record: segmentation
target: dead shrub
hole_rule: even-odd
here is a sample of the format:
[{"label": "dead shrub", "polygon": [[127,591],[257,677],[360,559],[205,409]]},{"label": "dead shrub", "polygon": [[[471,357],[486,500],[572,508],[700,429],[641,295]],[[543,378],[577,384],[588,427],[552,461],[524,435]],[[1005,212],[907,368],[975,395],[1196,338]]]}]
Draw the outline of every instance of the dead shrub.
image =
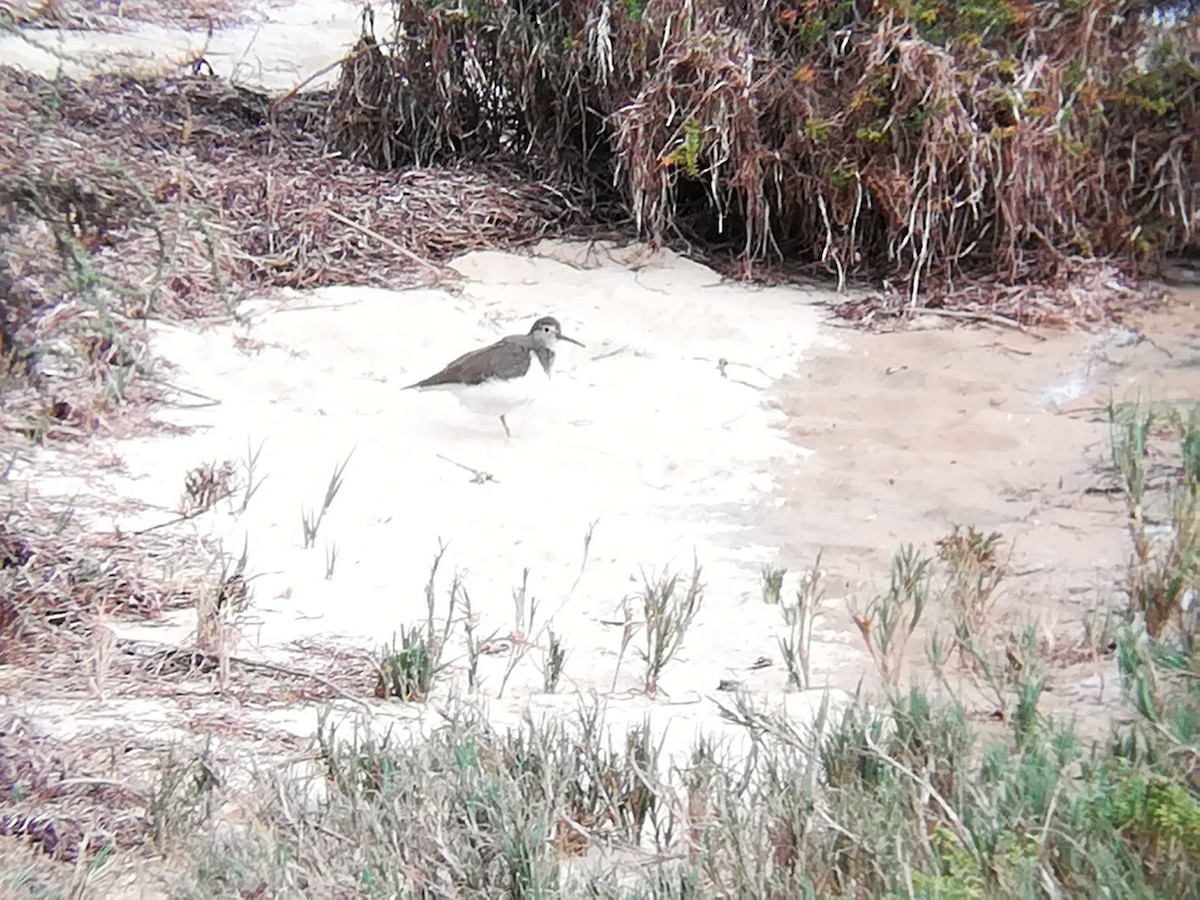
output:
[{"label": "dead shrub", "polygon": [[[363,39],[347,60],[329,113],[329,140],[347,155],[379,167],[504,160],[519,162],[599,201],[616,196],[644,234],[657,242],[684,239],[711,253],[727,249],[743,261],[811,261],[844,280],[866,276],[902,288],[896,300],[952,305],[962,284],[990,284],[994,299],[1011,299],[1010,287],[1074,277],[1088,260],[1106,260],[1128,274],[1153,273],[1164,255],[1193,243],[1200,164],[1200,82],[1184,28],[1152,25],[1147,4],[1111,0],[1074,4],[1021,4],[1000,0],[865,4],[818,0],[796,6],[755,0],[477,3],[468,7],[403,0],[394,3],[391,37],[380,41],[367,15]],[[1004,312],[1047,319],[1046,304],[1009,303]],[[1060,290],[1055,301],[1060,317],[1071,317],[1073,301]]]}]

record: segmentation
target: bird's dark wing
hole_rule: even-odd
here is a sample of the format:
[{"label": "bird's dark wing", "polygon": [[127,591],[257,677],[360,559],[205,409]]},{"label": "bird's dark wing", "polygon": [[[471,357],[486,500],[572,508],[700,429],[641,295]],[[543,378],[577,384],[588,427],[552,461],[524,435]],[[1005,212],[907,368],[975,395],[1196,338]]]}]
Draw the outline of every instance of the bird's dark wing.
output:
[{"label": "bird's dark wing", "polygon": [[408,387],[411,388],[430,387],[455,383],[477,385],[498,374],[504,377],[520,377],[528,373],[530,362],[531,350],[520,337],[510,336],[486,347],[466,353],[453,361],[439,372]]}]

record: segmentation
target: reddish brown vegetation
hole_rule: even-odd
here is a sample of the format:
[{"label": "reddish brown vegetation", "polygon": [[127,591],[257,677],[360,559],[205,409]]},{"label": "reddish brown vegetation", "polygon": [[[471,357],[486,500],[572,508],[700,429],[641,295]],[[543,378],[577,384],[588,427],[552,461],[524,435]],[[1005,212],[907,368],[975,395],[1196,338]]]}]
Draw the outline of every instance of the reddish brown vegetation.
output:
[{"label": "reddish brown vegetation", "polygon": [[[1188,245],[1200,187],[1200,76],[1180,29],[1154,36],[1142,16],[1149,4],[1095,0],[1032,4],[1015,0],[778,3],[759,0],[477,3],[464,13],[455,6],[400,0],[391,40],[380,44],[369,32],[346,65],[332,112],[330,139],[349,156],[380,167],[513,158],[599,200],[615,194],[646,234],[660,242],[683,238],[709,251],[727,248],[745,260],[809,260],[842,278],[863,275],[901,285],[913,300],[949,305],[956,281],[1010,286],[1073,275],[1083,259],[1110,258],[1128,272],[1153,273],[1162,255]],[[1153,46],[1144,71],[1135,64]]]}]

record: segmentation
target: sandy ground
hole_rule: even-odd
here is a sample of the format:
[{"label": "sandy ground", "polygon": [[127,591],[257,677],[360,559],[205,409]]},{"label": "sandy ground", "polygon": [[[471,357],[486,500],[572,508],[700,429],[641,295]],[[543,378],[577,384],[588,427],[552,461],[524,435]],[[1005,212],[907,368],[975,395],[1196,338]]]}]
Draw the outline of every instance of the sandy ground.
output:
[{"label": "sandy ground", "polygon": [[[367,699],[375,724],[428,728],[456,692],[485,708],[497,726],[512,723],[525,711],[553,715],[598,698],[612,729],[650,719],[666,732],[665,753],[679,760],[699,732],[723,739],[733,753],[746,735],[719,718],[720,680],[737,679],[755,703],[807,721],[825,691],[788,692],[776,642],[782,618],[759,597],[758,568],[768,561],[798,571],[823,550],[830,593],[814,646],[813,681],[840,697],[874,673],[847,612],[850,597],[865,599],[882,584],[891,552],[903,541],[929,547],[956,522],[1000,531],[1015,542],[1012,577],[1001,595],[998,620],[1042,621],[1046,635],[1070,642],[1092,607],[1112,604],[1128,550],[1119,500],[1087,490],[1102,485],[1107,432],[1102,408],[1111,397],[1192,400],[1200,395],[1200,293],[1181,294],[1171,312],[1137,322],[1140,333],[1054,334],[1043,340],[1017,332],[939,327],[883,336],[840,329],[825,307],[834,294],[794,288],[763,290],[725,282],[711,271],[665,252],[548,243],[530,254],[476,253],[455,263],[466,279],[462,293],[336,289],[243,305],[248,324],[156,328],[152,346],[173,364],[172,382],[187,391],[164,415],[188,433],[98,443],[81,459],[72,448],[31,450],[10,475],[13,484],[109,507],[97,527],[133,530],[173,519],[186,472],[199,463],[241,459],[259,444],[258,489],[243,514],[240,495],[178,528],[249,552],[254,598],[237,653],[251,659],[296,659],[294,639],[371,648],[425,616],[423,586],[439,539],[449,542],[439,584],[440,604],[451,572],[462,572],[482,634],[496,633],[499,654],[481,659],[482,689],[468,696],[460,642],[434,696],[422,706]],[[60,696],[1,674],[7,706],[64,738],[118,729],[127,736],[188,741],[197,722],[248,765],[252,757],[292,759],[316,723],[316,704],[251,703],[193,687],[174,696]],[[445,397],[398,390],[462,350],[524,327],[543,313],[555,313],[586,348],[563,347],[553,395],[512,420],[514,437]],[[693,552],[704,568],[706,603],[655,698],[640,690],[639,636],[618,667],[623,600],[637,590],[638,567],[688,569]],[[1099,738],[1107,727],[1118,688],[1111,660],[1056,667],[1042,709],[1068,713]],[[520,663],[500,695],[515,623],[512,596],[528,568],[528,604],[538,601],[532,641],[544,647],[543,624],[552,623],[570,650],[560,694],[543,693],[537,647]],[[318,507],[332,468],[349,458],[344,481],[312,549],[302,547],[301,509]],[[118,627],[119,634],[168,644],[188,640],[196,619],[189,610],[155,625]],[[920,635],[910,649],[909,670],[923,676]],[[158,895],[154,885],[129,883],[122,896]],[[325,579],[327,548],[340,549],[332,579]],[[494,476],[480,484],[456,462]],[[150,507],[126,512],[130,499]]]},{"label": "sandy ground", "polygon": [[[287,643],[306,638],[373,649],[425,617],[424,585],[440,541],[447,544],[438,587],[440,616],[452,574],[462,573],[480,636],[520,634],[535,645],[498,696],[510,654],[483,656],[481,696],[498,722],[513,720],[525,707],[574,708],[578,694],[603,694],[615,726],[657,707],[669,709],[683,751],[698,728],[720,727],[712,696],[722,678],[742,681],[772,704],[810,710],[821,693],[784,695],[786,674],[780,665],[749,673],[756,660],[775,654],[780,613],[761,602],[757,572],[777,551],[754,536],[781,475],[802,466],[807,449],[788,434],[788,415],[763,403],[776,380],[801,366],[807,353],[836,345],[834,335],[818,326],[828,294],[791,288],[763,290],[730,283],[703,267],[662,251],[546,244],[538,254],[471,253],[454,264],[468,281],[459,297],[433,290],[398,292],[346,288],[247,304],[239,311],[252,323],[199,329],[156,326],[152,346],[174,366],[172,381],[189,392],[166,417],[189,433],[96,444],[95,456],[107,465],[93,470],[68,450],[35,453],[12,473],[68,497],[88,492],[148,505],[126,515],[115,505],[108,525],[129,533],[173,518],[187,471],[202,463],[242,460],[261,445],[254,495],[243,515],[240,495],[189,524],[199,538],[217,538],[233,554],[248,546],[254,601],[238,653],[277,658]],[[586,348],[562,345],[552,393],[540,405],[510,416],[511,440],[497,421],[475,416],[446,395],[399,392],[465,350],[527,327],[541,314],[555,314]],[[627,599],[636,597],[642,573],[690,572],[694,557],[702,567],[707,597],[683,649],[663,673],[655,699],[643,694],[639,633],[618,666]],[[548,627],[563,638],[569,652],[560,695],[545,695],[539,665]],[[345,479],[312,548],[303,548],[302,509],[318,510],[333,470],[345,461]],[[160,625],[118,628],[120,636],[168,642],[187,639],[196,617],[187,611]],[[836,660],[864,658],[847,633],[829,632],[814,647],[814,666],[822,673]],[[535,623],[517,622],[513,597],[523,583]],[[438,696],[465,689],[461,654]],[[311,732],[313,716],[304,709],[289,722],[300,733]],[[152,716],[161,727],[161,710],[126,704],[121,713]],[[336,549],[333,577],[326,579],[327,561]]]},{"label": "sandy ground", "polygon": [[[935,328],[886,335],[842,334],[843,348],[815,354],[781,382],[770,403],[786,415],[788,438],[813,451],[804,464],[779,474],[775,495],[784,501],[771,507],[753,534],[766,546],[780,547],[777,564],[799,568],[810,564],[820,549],[831,572],[831,586],[846,596],[870,596],[899,546],[913,542],[927,551],[956,524],[1001,533],[1012,548],[1011,575],[999,595],[995,612],[998,628],[1036,622],[1050,651],[1073,648],[1087,619],[1094,622],[1113,606],[1124,577],[1130,548],[1123,503],[1106,489],[1110,447],[1107,407],[1110,402],[1169,401],[1195,404],[1200,395],[1200,290],[1177,290],[1172,309],[1102,333],[1049,333],[1034,336],[1011,331]],[[1045,708],[1075,714],[1103,732],[1117,681],[1110,661],[1097,665],[1069,665],[1055,672]],[[909,648],[918,670],[923,659],[923,628]],[[845,608],[830,612],[829,627],[850,627]],[[833,682],[844,685],[858,673],[849,659]]]},{"label": "sandy ground", "polygon": [[1064,580],[1047,583],[1045,593],[1061,594],[1080,573],[1109,576],[1102,563],[1119,558],[1125,528],[1118,504],[1083,492],[1100,484],[1098,469],[1109,457],[1106,405],[1111,401],[1193,399],[1200,390],[1200,328],[1193,291],[1171,313],[1152,315],[1135,324],[1148,341],[1120,327],[1097,334],[1065,333],[1041,340],[1015,332],[937,329],[885,335],[845,336],[847,352],[819,355],[782,383],[777,407],[789,417],[789,435],[816,451],[810,462],[787,479],[788,509],[797,504],[810,515],[768,526],[788,558],[822,543],[840,557],[851,585],[882,567],[891,548],[903,541],[929,541],[943,535],[948,522],[999,529],[1017,542],[1023,563]]},{"label": "sandy ground", "polygon": [[[362,4],[348,0],[261,0],[244,4],[247,23],[216,29],[210,35],[204,22],[197,22],[194,28],[170,27],[130,20],[122,30],[24,28],[0,34],[0,62],[49,78],[59,72],[76,80],[97,73],[135,73],[146,76],[171,74],[200,57],[207,61],[215,75],[242,86],[271,93],[286,91],[313,75],[310,88],[330,87],[337,78],[337,69],[317,75],[345,55],[360,35]],[[391,28],[384,9],[378,21],[381,34]]]},{"label": "sandy ground", "polygon": [[[459,572],[470,595],[478,635],[495,635],[498,654],[481,659],[481,699],[501,723],[529,708],[572,708],[578,694],[605,696],[616,725],[661,708],[676,725],[682,750],[696,730],[720,727],[714,700],[720,680],[736,680],[759,699],[802,716],[812,709],[821,691],[788,694],[777,645],[782,616],[760,599],[759,570],[767,562],[801,571],[823,549],[831,594],[813,646],[813,683],[849,691],[873,670],[847,612],[850,597],[864,602],[879,587],[894,549],[912,541],[927,550],[956,523],[1002,532],[1014,545],[1013,571],[998,612],[1014,621],[1039,621],[1048,635],[1069,635],[1091,608],[1109,604],[1128,553],[1121,508],[1113,497],[1086,493],[1101,484],[1107,436],[1103,407],[1111,397],[1195,398],[1200,392],[1200,324],[1193,297],[1141,325],[1148,341],[1122,329],[1041,339],[1019,333],[942,328],[868,336],[836,328],[825,309],[830,292],[742,287],[668,252],[548,243],[532,254],[473,253],[454,264],[467,280],[464,292],[335,289],[243,305],[244,324],[198,328],[155,326],[153,348],[174,366],[173,383],[187,391],[166,417],[188,433],[97,444],[95,470],[68,451],[42,450],[19,464],[13,475],[70,497],[88,492],[145,504],[129,514],[114,504],[110,526],[129,533],[173,518],[187,471],[202,463],[228,460],[239,466],[259,446],[255,492],[244,514],[240,494],[184,526],[236,553],[247,546],[255,600],[237,652],[252,658],[277,658],[302,638],[372,648],[425,618],[424,585],[440,542],[447,543],[438,585],[441,617],[451,576]],[[399,391],[466,349],[521,330],[541,314],[556,314],[585,349],[562,345],[551,396],[510,419],[514,437],[445,396]],[[640,572],[688,571],[695,556],[707,587],[703,610],[652,699],[641,690],[640,634],[619,658],[627,599],[637,623]],[[560,695],[544,694],[539,666],[550,627],[571,651]],[[344,483],[310,548],[303,547],[302,510],[318,510],[333,470],[345,462]],[[120,628],[122,636],[167,642],[187,640],[196,620],[189,611],[162,624]],[[1075,672],[1058,691],[1103,705],[1105,693],[1086,687],[1097,673]],[[514,634],[534,645],[500,692]],[[438,696],[465,691],[465,662],[459,654]],[[272,717],[301,734],[312,728],[310,710]],[[522,584],[535,622],[518,621],[513,600]],[[163,724],[160,708],[125,707]]]}]

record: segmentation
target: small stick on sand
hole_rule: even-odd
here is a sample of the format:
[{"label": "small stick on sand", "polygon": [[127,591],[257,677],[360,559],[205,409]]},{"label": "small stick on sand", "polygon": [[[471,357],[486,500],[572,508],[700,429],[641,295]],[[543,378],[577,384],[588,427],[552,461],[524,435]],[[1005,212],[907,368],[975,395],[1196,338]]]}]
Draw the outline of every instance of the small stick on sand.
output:
[{"label": "small stick on sand", "polygon": [[910,314],[938,316],[990,324],[1015,330],[1034,338],[1039,341],[1046,341],[1045,337],[1030,331],[1017,321],[998,314],[979,311],[927,308],[916,308],[911,310],[897,311],[896,315],[906,315]]},{"label": "small stick on sand", "polygon": [[454,460],[442,454],[438,453],[436,456],[444,461],[470,472],[474,476],[473,483],[482,484],[488,482],[499,483],[497,479],[490,473],[472,467]]},{"label": "small stick on sand", "polygon": [[396,251],[411,261],[420,265],[433,272],[438,282],[451,275],[451,271],[436,265],[423,258],[414,252],[390,239],[331,210],[325,209],[326,214],[332,218],[374,239]]},{"label": "small stick on sand", "polygon": [[293,668],[271,663],[230,656],[230,663],[239,664],[249,668],[255,668],[315,681],[333,691],[340,697],[356,704],[365,709],[369,709],[369,705],[362,699],[351,694],[343,688],[321,675],[307,670]]},{"label": "small stick on sand", "polygon": [[317,70],[274,101],[274,105],[281,105],[291,100],[313,82],[326,74],[347,64],[361,57],[372,50],[377,49],[373,43],[371,46],[364,47],[341,58]]}]

